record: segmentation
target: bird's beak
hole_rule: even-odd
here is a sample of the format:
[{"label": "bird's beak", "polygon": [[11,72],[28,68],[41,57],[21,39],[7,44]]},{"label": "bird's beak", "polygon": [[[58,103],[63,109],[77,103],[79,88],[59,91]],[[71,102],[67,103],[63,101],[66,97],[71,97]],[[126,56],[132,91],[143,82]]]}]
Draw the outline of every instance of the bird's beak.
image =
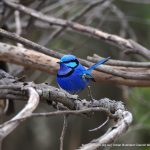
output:
[{"label": "bird's beak", "polygon": [[62,62],[59,61],[56,63],[60,64]]}]

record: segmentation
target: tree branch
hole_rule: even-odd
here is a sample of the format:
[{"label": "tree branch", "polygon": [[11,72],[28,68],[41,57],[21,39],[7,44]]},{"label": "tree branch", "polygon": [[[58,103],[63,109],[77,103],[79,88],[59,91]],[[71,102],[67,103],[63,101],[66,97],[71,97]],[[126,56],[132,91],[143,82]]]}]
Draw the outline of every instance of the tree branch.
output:
[{"label": "tree branch", "polygon": [[5,124],[4,122],[5,125],[2,124],[0,127],[0,139],[3,139],[15,129],[20,123],[20,121],[15,121],[14,123],[14,120],[19,120],[20,118],[24,118],[30,116],[34,110],[35,110],[38,105],[39,101],[39,96],[35,90],[32,87],[28,87],[27,90],[29,94],[29,97],[28,102],[24,108],[13,118],[11,119],[9,124]]},{"label": "tree branch", "polygon": [[[1,60],[14,63],[28,67],[36,69],[50,73],[55,74],[58,68],[58,64],[56,62],[59,60],[41,53],[36,52],[32,50],[29,50],[25,48],[17,47],[10,45],[2,43],[0,43],[0,58]],[[150,76],[149,69],[145,68],[140,68],[126,67],[128,68],[122,67],[116,67],[105,65],[104,65],[96,69],[99,71],[93,71],[93,74],[96,80],[101,82],[101,81],[117,83],[132,86],[149,86],[150,84],[150,80],[149,82]],[[82,59],[80,59],[80,61],[83,65],[88,66],[90,66],[94,64],[92,63]],[[107,73],[102,73],[105,72]],[[110,74],[105,74],[108,73]]]},{"label": "tree branch", "polygon": [[[79,110],[84,108],[97,107],[108,108],[110,112],[114,113],[118,108],[120,109],[124,109],[124,107],[122,103],[120,102],[112,101],[106,98],[102,99],[100,100],[102,101],[97,101],[95,100],[94,102],[83,100],[79,100],[77,95],[73,95],[66,93],[65,93],[60,89],[54,87],[43,83],[41,84],[35,84],[31,82],[26,82],[26,83],[18,81],[18,79],[16,79],[12,76],[8,75],[8,73],[7,73],[2,70],[0,70],[0,86],[1,92],[4,90],[9,90],[7,94],[11,94],[10,93],[15,96],[19,96],[26,97],[26,100],[28,96],[24,93],[22,93],[22,89],[23,89],[26,87],[31,87],[35,88],[40,98],[43,102],[50,101],[54,101],[58,103],[62,103],[65,106],[72,110],[76,109]],[[5,95],[5,99],[7,96],[8,95]],[[1,97],[1,93],[0,94],[0,99]],[[3,94],[2,96],[4,96]],[[5,82],[6,81],[8,82]]]},{"label": "tree branch", "polygon": [[106,146],[107,148],[107,144],[111,144],[112,143],[117,139],[125,132],[126,132],[126,131],[132,122],[132,114],[130,112],[126,111],[118,110],[116,113],[122,114],[122,119],[119,120],[116,125],[108,130],[104,135],[97,139],[91,141],[91,142],[80,147],[78,150],[95,150],[99,148],[100,146],[101,148],[101,150],[105,148]]},{"label": "tree branch", "polygon": [[[92,9],[100,5],[100,6],[102,10],[106,8],[104,7],[106,4],[107,2],[107,5],[110,5],[113,0],[98,0],[90,2],[87,6],[74,16],[69,19],[69,21],[76,21],[78,20],[88,12]],[[61,27],[59,28],[50,35],[44,43],[45,46],[47,43],[53,39],[54,39],[64,31],[67,27]]]},{"label": "tree branch", "polygon": [[[62,150],[64,145],[64,139],[67,123],[66,115],[76,115],[85,116],[89,114],[91,118],[95,111],[99,113],[102,111],[106,113],[107,117],[114,121],[114,125],[102,136],[80,147],[79,150],[87,150],[102,149],[108,144],[112,143],[125,133],[130,126],[133,120],[132,115],[125,107],[125,106],[121,101],[117,101],[106,98],[99,99],[91,101],[87,101],[86,99],[81,99],[76,95],[71,95],[59,89],[44,83],[40,84],[36,84],[32,82],[24,82],[19,79],[12,76],[0,69],[0,98],[15,100],[28,101],[27,104],[16,116],[0,125],[0,147],[4,138],[10,133],[23,121],[28,118],[35,117],[41,117],[45,116],[48,117],[62,115],[64,116],[64,121],[63,128],[60,139],[60,149]],[[105,42],[115,46],[122,50],[127,54],[133,53],[144,57],[149,61],[150,59],[150,50],[137,43],[132,40],[123,38],[122,37],[104,32],[96,28],[74,22],[92,8],[104,1],[109,4],[114,0],[96,0],[92,2],[89,0],[84,4],[90,4],[78,14],[69,20],[61,19],[49,16],[35,10],[9,0],[3,0],[4,6],[13,12],[17,12],[15,17],[17,26],[17,33],[20,33],[20,19],[22,20],[18,14],[21,13],[25,22],[28,20],[28,25],[33,21],[32,18],[37,19],[39,23],[44,22],[48,28],[52,25],[58,26],[60,28],[49,37],[52,38],[58,35],[66,28],[83,34],[97,38]],[[0,60],[17,64],[34,69],[36,69],[47,72],[47,73],[56,74],[58,67],[56,63],[63,54],[47,48],[24,38],[16,34],[0,29],[0,36],[10,39],[16,42],[24,44],[26,48],[12,45],[0,42]],[[150,86],[150,66],[149,62],[135,62],[127,61],[109,60],[111,61],[93,71],[92,73],[96,81],[121,84],[131,86]],[[47,102],[57,110],[53,112],[36,113],[32,113],[36,108],[39,102]],[[80,62],[86,67],[93,65],[93,62],[97,62],[99,57],[94,58],[89,58],[90,61],[78,58]],[[39,3],[45,6],[52,3],[52,7],[55,3],[47,1],[45,4],[43,3],[34,1],[33,3],[29,1],[31,7],[33,7]],[[66,10],[63,9],[58,13],[63,12],[65,17],[70,15],[75,11],[64,13]],[[124,33],[126,32],[125,30],[128,26],[127,22],[122,22]],[[42,41],[48,33],[44,31],[40,40]],[[91,16],[101,13],[101,9],[97,10]],[[120,11],[118,18],[124,17],[124,14]],[[119,10],[116,7],[111,7],[115,13]],[[9,20],[3,22],[12,22],[11,17]],[[96,16],[94,21],[98,22]],[[101,6],[104,10],[106,7]],[[68,6],[68,8],[72,8],[72,6]],[[78,12],[78,8],[74,10]],[[65,1],[61,3],[67,3]],[[93,129],[95,130],[100,127]],[[73,2],[72,4],[77,4]]]},{"label": "tree branch", "polygon": [[6,31],[1,28],[0,29],[0,35],[7,38],[19,43],[20,43],[37,51],[45,54],[51,56],[58,58],[60,58],[63,54],[60,53],[49,49],[45,47],[31,41],[22,37],[21,37],[18,35],[17,34]]},{"label": "tree branch", "polygon": [[40,12],[34,10],[30,8],[28,8],[24,6],[19,4],[13,3],[7,0],[4,1],[6,5],[16,10],[22,11],[23,12],[35,18],[48,23],[52,25],[55,25],[65,27],[69,27],[69,28],[79,32],[82,33],[88,34],[88,35],[96,37],[104,41],[105,42],[109,43],[120,48],[120,49],[125,50],[129,53],[133,53],[138,54],[148,59],[149,61],[150,57],[150,50],[147,49],[141,45],[131,40],[128,40],[120,37],[116,35],[110,34],[107,33],[99,30],[92,27],[82,25],[78,23],[73,22],[65,20],[52,17],[45,15]]},{"label": "tree branch", "polygon": [[67,116],[64,115],[64,119],[62,132],[60,138],[60,150],[63,150],[64,144],[64,139],[67,127]]},{"label": "tree branch", "polygon": [[[25,89],[29,87],[31,94],[29,100],[34,99],[36,99],[34,105],[34,109],[33,107],[33,103],[31,100],[30,107],[28,105],[15,117],[11,120],[7,122],[6,122],[0,126],[0,129],[4,129],[4,127],[6,127],[12,124],[17,124],[17,125],[23,120],[30,117],[48,116],[61,115],[72,115],[70,114],[78,115],[84,113],[84,114],[89,112],[89,113],[97,111],[104,111],[110,118],[115,120],[118,123],[110,129],[108,132],[101,137],[93,141],[88,144],[81,147],[80,149],[89,149],[93,150],[97,148],[102,146],[102,144],[112,143],[120,136],[125,132],[130,125],[132,121],[132,114],[126,110],[122,102],[118,101],[111,100],[107,98],[105,98],[98,100],[94,100],[93,102],[89,101],[84,100],[86,99],[80,100],[79,101],[78,96],[72,95],[65,93],[59,89],[56,88],[45,84],[41,84],[27,83],[25,85],[21,82],[17,81],[18,80],[14,78],[3,71],[0,71],[1,78],[0,82],[3,78],[7,78],[7,83],[10,83],[7,85],[6,86],[5,82],[1,82],[0,91],[7,89],[7,86],[10,91],[13,84],[12,89],[12,96],[13,94],[13,90],[18,91],[17,94],[15,91],[14,96],[18,94],[21,95],[22,88],[23,89]],[[73,109],[71,110],[59,111],[47,113],[43,113],[31,114],[31,113],[36,107],[38,103],[39,97],[40,95],[40,100],[45,100],[54,101],[58,103],[60,103],[69,109]],[[27,97],[26,93],[22,94],[22,96],[26,96]],[[7,135],[11,132],[6,132],[8,133],[4,135]],[[36,93],[35,91],[33,88],[36,88]],[[25,110],[28,110],[27,114]],[[21,114],[22,116],[19,115]],[[16,89],[15,88],[16,85]]]}]

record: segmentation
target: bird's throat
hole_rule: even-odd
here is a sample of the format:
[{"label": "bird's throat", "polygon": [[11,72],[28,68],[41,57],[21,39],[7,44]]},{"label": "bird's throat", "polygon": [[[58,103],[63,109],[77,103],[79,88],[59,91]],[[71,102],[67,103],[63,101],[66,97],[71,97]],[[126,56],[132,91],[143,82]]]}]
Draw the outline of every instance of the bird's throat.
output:
[{"label": "bird's throat", "polygon": [[72,69],[68,72],[63,74],[60,74],[58,71],[57,77],[67,77],[71,75],[74,71],[74,69]]}]

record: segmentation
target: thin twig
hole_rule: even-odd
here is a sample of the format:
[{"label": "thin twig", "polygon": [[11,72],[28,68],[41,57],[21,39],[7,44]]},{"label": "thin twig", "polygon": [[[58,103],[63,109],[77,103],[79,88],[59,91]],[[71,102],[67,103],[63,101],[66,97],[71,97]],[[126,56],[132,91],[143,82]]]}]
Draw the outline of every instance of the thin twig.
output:
[{"label": "thin twig", "polygon": [[110,118],[108,116],[106,120],[104,123],[97,127],[93,129],[88,130],[91,132],[96,131],[100,129],[107,124]]},{"label": "thin twig", "polygon": [[[17,10],[16,9],[14,13],[15,17],[16,29],[16,34],[20,36],[22,32],[22,28],[20,18],[20,12]],[[17,46],[23,47],[23,45],[21,43],[17,43]]]},{"label": "thin twig", "polygon": [[64,116],[63,129],[62,130],[60,138],[60,150],[63,150],[64,146],[64,139],[67,127],[67,116],[65,114]]},{"label": "thin twig", "polygon": [[20,16],[20,12],[17,10],[13,13],[15,14],[15,18],[16,28],[16,34],[20,36],[22,31],[21,26]]},{"label": "thin twig", "polygon": [[126,131],[132,122],[132,115],[131,113],[127,111],[123,111],[123,112],[119,110],[118,112],[122,114],[122,119],[119,120],[116,125],[109,129],[108,130],[104,135],[98,138],[93,140],[87,144],[83,145],[79,148],[77,149],[80,150],[95,150],[101,148],[99,149],[104,149],[103,144],[107,144],[114,143],[114,141],[120,137],[120,135]]},{"label": "thin twig", "polygon": [[33,113],[29,116],[22,117],[18,119],[8,121],[1,125],[0,124],[0,128],[4,127],[4,126],[13,122],[20,122],[24,120],[29,118],[42,117],[52,117],[64,115],[64,116],[69,115],[77,115],[81,116],[81,114],[96,112],[104,112],[108,115],[109,115],[110,118],[116,118],[117,116],[110,113],[107,109],[100,107],[95,107],[93,108],[89,108],[81,110],[66,110],[62,111],[48,112],[37,113]]},{"label": "thin twig", "polygon": [[150,4],[150,1],[148,0],[141,0],[143,1],[139,0],[123,0],[123,1],[131,3],[142,4],[147,4],[145,5]]},{"label": "thin twig", "polygon": [[[102,4],[105,0],[95,0],[97,1],[93,1],[87,5],[87,6],[74,16],[69,19],[69,21],[77,21],[78,20],[92,9],[98,6],[100,5],[98,4]],[[61,27],[57,29],[45,40],[43,45],[47,45],[47,43],[54,39],[64,31],[67,27]],[[103,6],[104,5],[100,6],[103,7]]]},{"label": "thin twig", "polygon": [[[31,17],[30,17],[26,26],[26,28],[24,32],[26,33],[24,34],[28,34],[28,32],[31,27],[34,23],[35,20]],[[36,9],[37,11],[41,9],[41,8],[44,4],[46,1],[39,1],[39,3],[36,7]]]},{"label": "thin twig", "polygon": [[69,3],[74,2],[74,0],[65,0],[63,1],[57,2],[53,4],[49,5],[48,6],[43,8],[41,11],[41,12],[45,14],[50,12],[51,11],[52,11],[60,7],[61,5],[61,7],[68,4]]},{"label": "thin twig", "polygon": [[121,29],[122,28],[120,32],[120,36],[122,37],[126,37],[126,33],[128,32],[130,34],[131,38],[135,40],[136,42],[137,40],[136,36],[133,30],[130,26],[128,22],[128,20],[124,13],[122,13],[124,12],[120,10],[116,5],[112,4],[110,6],[111,11],[115,14],[119,21],[121,25]]}]

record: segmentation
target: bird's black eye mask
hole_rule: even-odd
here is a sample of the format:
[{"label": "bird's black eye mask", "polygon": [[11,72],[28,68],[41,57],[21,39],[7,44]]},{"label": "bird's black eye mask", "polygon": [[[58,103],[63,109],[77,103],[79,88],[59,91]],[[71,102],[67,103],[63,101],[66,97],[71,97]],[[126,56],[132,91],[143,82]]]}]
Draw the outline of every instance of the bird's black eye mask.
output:
[{"label": "bird's black eye mask", "polygon": [[73,59],[75,60],[63,61],[63,62],[66,66],[71,68],[75,68],[79,65],[79,61],[77,59]]}]

